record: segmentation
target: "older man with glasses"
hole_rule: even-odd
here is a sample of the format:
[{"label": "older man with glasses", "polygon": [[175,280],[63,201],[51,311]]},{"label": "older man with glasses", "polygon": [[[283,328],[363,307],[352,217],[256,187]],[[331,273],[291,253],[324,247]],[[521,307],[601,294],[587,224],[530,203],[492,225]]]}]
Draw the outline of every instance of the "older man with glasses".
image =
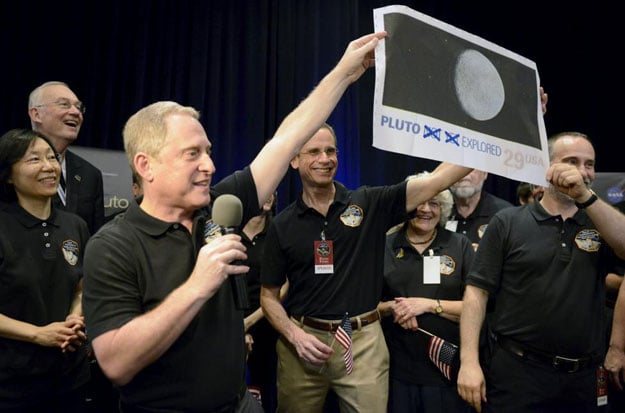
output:
[{"label": "older man with glasses", "polygon": [[103,178],[100,170],[83,158],[68,150],[69,146],[75,142],[84,120],[86,108],[65,82],[51,81],[43,84],[34,89],[29,96],[28,113],[31,120],[32,129],[41,133],[51,141],[59,155],[62,168],[62,176],[58,191],[58,196],[53,200],[56,206],[77,214],[85,220],[89,228],[91,235],[95,233],[104,222]]}]

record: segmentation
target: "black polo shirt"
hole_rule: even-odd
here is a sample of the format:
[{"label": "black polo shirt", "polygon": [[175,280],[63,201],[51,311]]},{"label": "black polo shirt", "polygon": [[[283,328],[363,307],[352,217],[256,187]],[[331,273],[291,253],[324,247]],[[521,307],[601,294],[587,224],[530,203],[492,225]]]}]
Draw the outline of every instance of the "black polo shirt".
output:
[{"label": "black polo shirt", "polygon": [[[278,214],[268,232],[265,244],[265,251],[260,280],[265,285],[280,286],[289,278],[289,288],[284,305],[289,314],[313,316],[324,319],[340,319],[347,311],[351,316],[374,310],[380,300],[383,282],[383,254],[386,232],[390,227],[406,219],[406,182],[384,187],[362,187],[355,190],[349,190],[335,181],[336,194],[326,217],[305,205],[301,197]],[[321,240],[322,232],[333,244],[334,271],[330,274],[316,274],[314,269],[315,241]]]},{"label": "black polo shirt", "polygon": [[584,210],[580,210],[571,218],[563,222],[561,216],[550,216],[538,201],[529,204],[500,211],[491,221],[478,250],[466,283],[484,289],[497,298],[493,313],[489,315],[489,322],[493,331],[552,354],[575,357],[591,353],[600,354],[604,348],[603,344],[605,328],[604,322],[605,278],[608,268],[616,264],[616,256],[600,235]]},{"label": "black polo shirt", "polygon": [[[42,220],[31,215],[16,203],[0,204],[0,313],[11,318],[39,326],[64,321],[69,313],[77,285],[82,278],[83,254],[89,235],[86,223],[77,215],[53,208],[49,219]],[[32,343],[0,337],[0,408],[23,405],[34,400],[43,400],[49,396],[62,394],[85,384],[89,378],[89,367],[86,357],[86,345],[77,351],[64,353],[57,347],[45,347]]]},{"label": "black polo shirt", "polygon": [[495,213],[502,209],[513,206],[513,204],[503,199],[482,190],[480,198],[475,210],[466,218],[462,217],[457,211],[455,204],[450,221],[457,221],[457,227],[455,232],[461,233],[467,236],[474,243],[479,243],[487,227],[490,220]]},{"label": "black polo shirt", "polygon": [[[385,252],[384,276],[385,284],[382,301],[388,301],[398,297],[422,297],[445,300],[462,300],[465,279],[468,273],[474,254],[471,242],[466,236],[443,229],[439,227],[437,236],[421,256],[410,244],[405,237],[406,231],[405,225],[401,230],[388,236]],[[392,378],[419,385],[446,386],[450,383],[430,360],[427,349],[430,336],[420,331],[407,330],[392,321],[392,317],[387,317],[383,324],[390,355],[390,374]],[[431,313],[424,313],[417,317],[419,327],[457,345],[459,344],[459,327],[457,323]],[[440,284],[424,284],[424,256],[430,255],[430,249],[433,255],[440,257]]]},{"label": "black polo shirt", "polygon": [[247,285],[247,290],[249,298],[250,308],[244,312],[246,317],[260,307],[260,291],[261,287],[260,276],[260,270],[262,261],[265,242],[268,227],[272,224],[272,216],[268,215],[265,222],[265,226],[262,231],[255,235],[253,239],[249,239],[245,233],[241,231],[242,242],[247,248],[246,253],[248,257],[245,263],[251,268],[246,275]]},{"label": "black polo shirt", "polygon": [[[145,213],[138,204],[132,202],[127,211],[105,225],[89,241],[85,258],[85,281],[83,301],[89,335],[94,338],[110,330],[119,328],[131,320],[155,308],[176,288],[186,281],[195,266],[197,255],[205,240],[216,234],[218,228],[210,220],[210,207],[197,211],[194,218],[193,235],[179,223],[161,221]],[[236,310],[230,283],[226,282],[207,302],[182,334],[160,358],[139,372],[131,382],[120,388],[120,396],[125,403],[157,410],[195,412],[210,411],[231,401],[238,395],[244,383],[245,350],[242,311]],[[211,190],[211,200],[224,193],[234,194],[240,198],[244,207],[243,224],[259,212],[258,198],[250,170],[247,168],[228,177]]]}]

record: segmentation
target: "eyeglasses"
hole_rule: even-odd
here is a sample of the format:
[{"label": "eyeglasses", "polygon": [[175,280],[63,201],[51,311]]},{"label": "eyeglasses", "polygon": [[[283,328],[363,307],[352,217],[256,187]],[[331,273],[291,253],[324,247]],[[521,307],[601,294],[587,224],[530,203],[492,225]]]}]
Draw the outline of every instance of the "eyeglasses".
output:
[{"label": "eyeglasses", "polygon": [[331,148],[326,148],[325,150],[317,149],[312,149],[306,152],[301,152],[298,154],[303,155],[307,155],[313,158],[317,158],[321,156],[322,153],[324,153],[329,157],[333,157],[337,155],[339,151],[337,148],[329,147]]},{"label": "eyeglasses", "polygon": [[64,110],[69,110],[73,106],[82,114],[84,115],[86,111],[85,105],[80,101],[71,102],[69,99],[62,98],[55,101],[38,105],[35,105],[35,107],[41,107],[50,105],[54,105]]}]

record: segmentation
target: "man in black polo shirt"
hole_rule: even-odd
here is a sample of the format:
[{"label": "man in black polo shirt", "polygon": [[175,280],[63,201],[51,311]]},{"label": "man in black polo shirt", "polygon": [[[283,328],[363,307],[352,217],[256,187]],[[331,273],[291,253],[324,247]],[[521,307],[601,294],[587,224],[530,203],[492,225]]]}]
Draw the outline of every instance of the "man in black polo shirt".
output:
[{"label": "man in black polo shirt", "polygon": [[[474,170],[454,184],[450,188],[454,198],[454,206],[451,217],[446,224],[446,229],[466,235],[472,242],[474,250],[477,250],[479,243],[485,232],[489,222],[495,213],[505,208],[513,206],[511,202],[483,190],[483,186],[488,176],[487,172],[479,170]],[[547,111],[548,95],[541,86],[539,89],[543,116]]]},{"label": "man in black polo shirt", "polygon": [[377,42],[386,33],[374,33],[351,42],[339,63],[283,122],[272,139],[266,144],[249,166],[232,174],[211,188],[215,166],[210,156],[211,145],[195,109],[172,102],[158,102],[141,109],[128,120],[123,131],[125,149],[133,170],[141,179],[144,194],[141,203],[132,203],[127,211],[108,223],[89,241],[85,254],[85,282],[83,300],[87,328],[95,354],[105,375],[119,387],[122,412],[213,412],[262,413],[262,407],[246,390],[244,377],[245,354],[243,311],[236,308],[231,286],[226,281],[230,275],[245,274],[250,267],[234,262],[247,259],[240,235],[233,234],[221,235],[221,228],[212,221],[211,203],[218,195],[228,193],[238,196],[243,204],[242,224],[258,213],[261,205],[276,189],[292,158],[327,118],[349,84],[357,80],[372,63],[372,54]]},{"label": "man in black polo shirt", "polygon": [[[460,324],[461,364],[458,380],[458,389],[461,396],[479,411],[498,412],[595,412],[605,402],[602,392],[607,391],[607,373],[600,368],[605,348],[605,330],[604,307],[606,274],[617,261],[615,253],[625,258],[625,216],[599,198],[589,189],[595,174],[595,151],[586,135],[576,132],[566,132],[550,137],[549,148],[551,165],[547,173],[548,185],[540,201],[500,211],[492,219],[480,245],[467,278]],[[495,308],[489,315],[490,336],[493,340],[493,349],[484,375],[478,354],[479,333],[486,313],[486,304],[490,296],[496,296]]]},{"label": "man in black polo shirt", "polygon": [[[306,143],[291,162],[291,166],[299,171],[303,189],[299,198],[277,215],[267,234],[261,277],[261,304],[268,319],[281,335],[278,345],[278,412],[321,412],[328,390],[332,389],[348,411],[367,412],[383,412],[387,409],[389,356],[376,308],[381,298],[386,231],[392,226],[406,220],[409,213],[469,172],[469,168],[443,163],[429,176],[383,187],[364,187],[351,191],[334,179],[338,164],[338,152],[333,128],[326,124]],[[337,326],[346,312],[351,320],[353,361],[351,375],[343,358],[343,349],[334,338]],[[280,288],[288,278],[289,288],[284,305],[280,299]]]},{"label": "man in black polo shirt", "polygon": [[466,235],[470,239],[475,250],[477,250],[478,245],[485,232],[490,220],[495,213],[502,209],[513,206],[510,202],[483,190],[483,185],[488,176],[487,172],[479,170],[474,170],[457,182],[453,184],[450,188],[454,198],[454,206],[451,217],[446,224],[446,229]]}]

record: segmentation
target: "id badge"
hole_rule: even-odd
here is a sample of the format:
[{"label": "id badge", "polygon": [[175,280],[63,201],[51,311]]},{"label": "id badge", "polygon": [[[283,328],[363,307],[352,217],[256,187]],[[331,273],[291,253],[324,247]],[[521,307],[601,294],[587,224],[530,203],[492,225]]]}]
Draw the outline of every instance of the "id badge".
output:
[{"label": "id badge", "polygon": [[314,242],[314,254],[315,274],[333,274],[333,242],[330,240],[318,240]]},{"label": "id badge", "polygon": [[440,256],[423,256],[423,284],[440,284]]},{"label": "id badge", "polygon": [[608,384],[607,371],[603,366],[599,366],[597,370],[597,406],[604,406],[608,404]]},{"label": "id badge", "polygon": [[456,220],[448,220],[445,225],[445,229],[446,229],[452,232],[456,232],[457,231],[458,221]]}]

